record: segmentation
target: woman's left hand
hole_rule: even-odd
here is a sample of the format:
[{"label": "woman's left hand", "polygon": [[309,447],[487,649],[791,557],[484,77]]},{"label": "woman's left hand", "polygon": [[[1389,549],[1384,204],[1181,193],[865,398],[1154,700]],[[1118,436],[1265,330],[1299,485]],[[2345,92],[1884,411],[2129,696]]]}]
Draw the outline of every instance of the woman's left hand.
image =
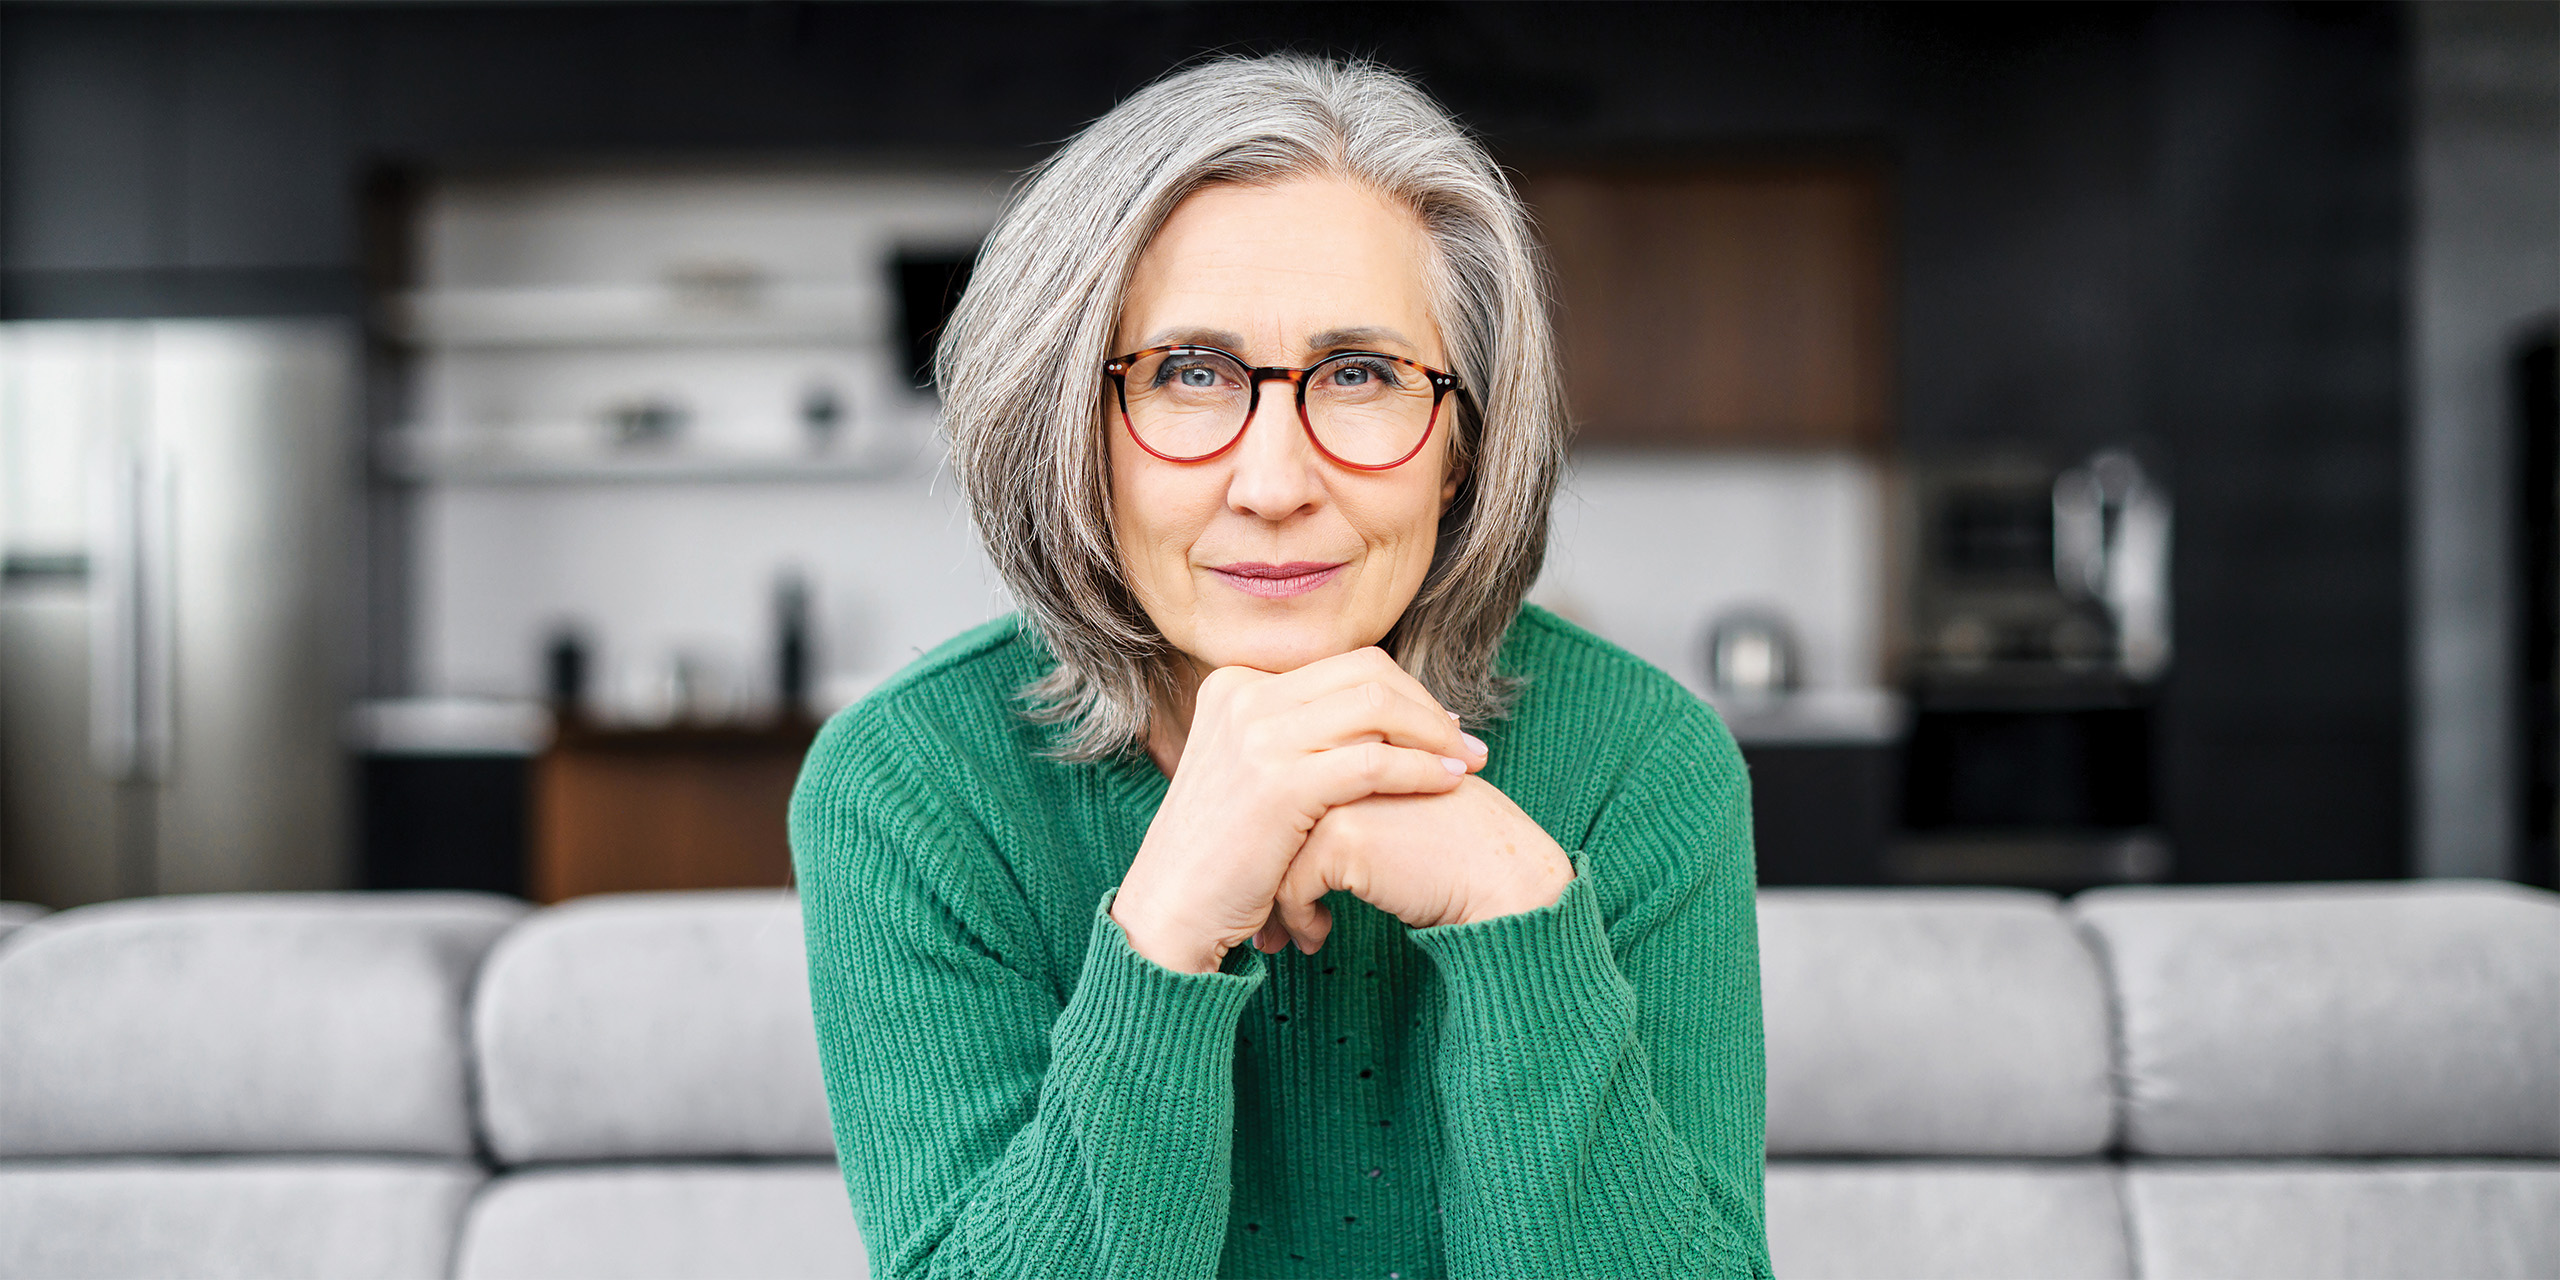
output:
[{"label": "woman's left hand", "polygon": [[1566,852],[1502,791],[1471,774],[1456,789],[1440,794],[1373,796],[1329,809],[1308,836],[1284,877],[1275,900],[1276,918],[1255,940],[1268,952],[1293,939],[1305,953],[1317,950],[1331,931],[1330,913],[1319,900],[1327,892],[1342,889],[1417,928],[1493,918],[1552,904],[1575,875]]}]

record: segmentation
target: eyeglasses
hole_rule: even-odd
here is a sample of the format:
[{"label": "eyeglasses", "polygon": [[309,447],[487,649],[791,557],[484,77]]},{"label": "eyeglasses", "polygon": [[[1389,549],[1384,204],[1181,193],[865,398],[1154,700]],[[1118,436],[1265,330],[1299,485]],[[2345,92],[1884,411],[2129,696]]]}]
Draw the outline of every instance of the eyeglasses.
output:
[{"label": "eyeglasses", "polygon": [[1205,461],[1226,451],[1240,440],[1257,407],[1261,383],[1282,379],[1294,384],[1298,417],[1318,451],[1336,464],[1359,470],[1386,470],[1417,456],[1433,431],[1443,397],[1452,391],[1467,397],[1458,377],[1403,358],[1369,351],[1338,352],[1307,368],[1256,367],[1221,349],[1191,344],[1151,348],[1105,361],[1103,371],[1112,379],[1125,427],[1140,446],[1155,457],[1177,463]]}]

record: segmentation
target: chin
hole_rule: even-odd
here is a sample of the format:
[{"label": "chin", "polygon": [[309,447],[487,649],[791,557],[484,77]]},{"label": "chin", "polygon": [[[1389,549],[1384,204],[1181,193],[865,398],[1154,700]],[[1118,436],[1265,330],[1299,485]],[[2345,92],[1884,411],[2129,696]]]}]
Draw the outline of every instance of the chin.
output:
[{"label": "chin", "polygon": [[1274,673],[1286,672],[1319,660],[1360,649],[1372,642],[1332,632],[1311,632],[1295,628],[1240,626],[1228,634],[1228,643],[1213,646],[1205,656],[1213,667],[1238,665]]}]

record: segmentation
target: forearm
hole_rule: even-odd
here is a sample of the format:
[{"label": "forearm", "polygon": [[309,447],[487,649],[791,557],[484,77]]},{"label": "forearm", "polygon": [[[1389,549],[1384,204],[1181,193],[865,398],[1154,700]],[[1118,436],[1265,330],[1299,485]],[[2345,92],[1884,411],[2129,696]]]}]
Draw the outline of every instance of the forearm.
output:
[{"label": "forearm", "polygon": [[[1414,938],[1436,965],[1442,989],[1441,1034],[1436,1060],[1450,1193],[1445,1222],[1454,1274],[1483,1276],[1759,1275],[1767,1271],[1753,1197],[1674,1125],[1654,1097],[1651,1062],[1638,1036],[1637,993],[1617,967],[1590,887],[1577,882],[1551,907],[1475,924],[1417,931]],[[1757,1167],[1756,1136],[1736,1132],[1717,1139],[1754,1145],[1746,1163]]]},{"label": "forearm", "polygon": [[[1118,927],[1097,913],[1080,984],[1047,1029],[1047,1060],[1017,1126],[1000,1135],[953,1120],[1000,1121],[970,1084],[965,1045],[883,1043],[860,1055],[869,1080],[862,1097],[838,1101],[838,1138],[870,1230],[895,1229],[898,1238],[874,1241],[875,1260],[884,1276],[981,1277],[1080,1275],[1205,1278],[1213,1273],[1224,1242],[1234,1115],[1232,1057],[1236,1019],[1260,974],[1173,974],[1132,953]],[[943,1192],[920,1204],[911,1174],[919,1156],[945,1174]],[[928,995],[918,1019],[964,1016],[965,1002],[937,1010]]]}]

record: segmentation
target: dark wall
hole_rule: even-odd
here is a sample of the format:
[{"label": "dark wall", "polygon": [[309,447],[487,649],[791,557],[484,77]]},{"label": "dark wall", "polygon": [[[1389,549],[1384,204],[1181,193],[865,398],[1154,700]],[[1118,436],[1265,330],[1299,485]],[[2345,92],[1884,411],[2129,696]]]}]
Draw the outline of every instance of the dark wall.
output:
[{"label": "dark wall", "polygon": [[2165,470],[2178,502],[2176,672],[2163,715],[2165,802],[2183,873],[2211,879],[2395,875],[2405,868],[2405,574],[2401,464],[2404,58],[2400,14],[2390,7],[2079,7],[1131,4],[634,4],[247,8],[0,4],[0,317],[357,311],[364,293],[359,189],[378,170],[477,159],[966,153],[1021,165],[1169,65],[1208,49],[1296,47],[1373,53],[1413,71],[1509,159],[1841,147],[1889,156],[1898,172],[1903,273],[1899,436],[1915,454],[2009,446],[2069,459],[2105,443],[2133,443]]},{"label": "dark wall", "polygon": [[2391,30],[2342,12],[2179,12],[2160,34],[2162,85],[2153,193],[2152,317],[2148,357],[2151,419],[2175,452],[2178,677],[2168,719],[2167,783],[2180,853],[2232,878],[2399,873],[2407,869],[2407,540],[2402,330],[2406,191],[2402,76]]}]

